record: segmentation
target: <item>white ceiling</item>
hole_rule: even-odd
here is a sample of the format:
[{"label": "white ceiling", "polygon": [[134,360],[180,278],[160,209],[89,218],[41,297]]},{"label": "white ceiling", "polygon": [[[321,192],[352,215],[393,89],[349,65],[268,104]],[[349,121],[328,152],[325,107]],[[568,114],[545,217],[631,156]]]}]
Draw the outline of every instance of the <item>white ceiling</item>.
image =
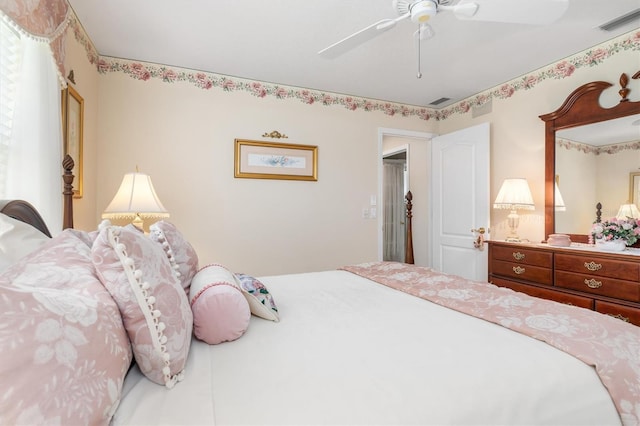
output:
[{"label": "white ceiling", "polygon": [[[317,52],[344,37],[381,19],[398,17],[391,0],[152,0],[68,0],[100,55],[151,62],[267,82],[422,106],[442,97],[449,97],[451,101],[438,105],[443,107],[640,27],[638,19],[608,33],[597,26],[640,7],[640,0],[570,0],[569,9],[561,19],[548,26],[461,21],[450,13],[439,13],[430,22],[437,36],[422,43],[421,58],[422,79],[417,78],[417,51],[412,34],[418,27],[407,20],[399,23],[396,27],[334,59],[321,58]],[[640,68],[640,54],[638,63],[629,65],[628,73]],[[538,0],[509,0],[515,2]]]}]

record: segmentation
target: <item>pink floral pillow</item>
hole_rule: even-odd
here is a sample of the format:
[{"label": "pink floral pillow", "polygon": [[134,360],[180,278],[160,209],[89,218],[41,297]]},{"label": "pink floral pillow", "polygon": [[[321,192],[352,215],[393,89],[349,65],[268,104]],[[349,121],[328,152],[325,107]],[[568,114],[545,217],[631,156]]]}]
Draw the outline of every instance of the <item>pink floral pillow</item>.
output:
[{"label": "pink floral pillow", "polygon": [[155,241],[161,244],[184,289],[186,294],[189,294],[189,288],[191,281],[198,269],[198,258],[196,252],[184,237],[182,233],[172,223],[165,221],[160,221],[150,225],[150,238]]},{"label": "pink floral pillow", "polygon": [[83,233],[67,229],[13,265],[0,276],[0,424],[108,424],[119,403],[124,378],[132,361],[131,347],[117,305],[95,275],[90,248]]},{"label": "pink floral pillow", "polygon": [[251,315],[250,307],[232,273],[220,265],[209,265],[200,270],[193,278],[189,297],[194,319],[194,333],[197,338],[209,344],[215,344],[235,340],[243,335],[248,328]]},{"label": "pink floral pillow", "polygon": [[193,318],[186,295],[174,275],[169,262],[159,245],[149,239],[142,233],[134,230],[103,224],[99,235],[92,246],[92,258],[99,278],[117,303],[133,348],[135,359],[142,373],[154,382],[172,388],[176,382],[182,380],[191,340]]}]

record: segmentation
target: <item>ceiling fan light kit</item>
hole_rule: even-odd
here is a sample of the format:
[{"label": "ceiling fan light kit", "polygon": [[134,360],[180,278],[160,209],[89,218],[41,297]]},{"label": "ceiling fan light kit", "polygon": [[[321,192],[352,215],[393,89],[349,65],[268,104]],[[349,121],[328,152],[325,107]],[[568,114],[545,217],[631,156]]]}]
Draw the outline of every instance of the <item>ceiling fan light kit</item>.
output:
[{"label": "ceiling fan light kit", "polygon": [[433,0],[426,0],[424,1],[418,1],[410,5],[409,8],[411,14],[411,18],[412,22],[422,24],[427,22],[431,18],[437,14],[437,3]]}]

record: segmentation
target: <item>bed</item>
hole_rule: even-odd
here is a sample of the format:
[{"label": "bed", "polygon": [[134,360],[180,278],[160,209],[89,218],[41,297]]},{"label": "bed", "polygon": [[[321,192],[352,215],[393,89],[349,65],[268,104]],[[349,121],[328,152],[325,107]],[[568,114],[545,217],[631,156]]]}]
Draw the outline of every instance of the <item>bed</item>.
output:
[{"label": "bed", "polygon": [[[203,264],[179,230],[169,222],[159,222],[148,236],[130,227],[116,227],[106,223],[91,232],[68,229],[52,238],[43,234],[39,245],[6,267],[0,276],[0,382],[0,424],[228,425],[373,424],[548,424],[637,425],[640,421],[640,328],[592,311],[541,299],[405,263],[375,262],[328,271],[252,278],[216,264]],[[21,212],[12,218],[39,226],[38,213],[27,203],[14,201]]]}]

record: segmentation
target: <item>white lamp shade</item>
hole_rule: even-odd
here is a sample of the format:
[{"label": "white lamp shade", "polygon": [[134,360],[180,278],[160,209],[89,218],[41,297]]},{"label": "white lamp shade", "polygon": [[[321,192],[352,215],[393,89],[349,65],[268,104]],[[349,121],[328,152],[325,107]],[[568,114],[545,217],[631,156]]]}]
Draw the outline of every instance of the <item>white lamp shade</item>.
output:
[{"label": "white lamp shade", "polygon": [[511,178],[509,179],[505,179],[494,202],[494,208],[499,209],[507,209],[514,210],[519,209],[530,210],[534,210],[535,208],[531,192],[529,188],[528,183],[525,178]]},{"label": "white lamp shade", "polygon": [[555,188],[554,192],[555,192],[554,198],[555,202],[555,210],[558,211],[566,211],[566,207],[557,183],[555,183]]},{"label": "white lamp shade", "polygon": [[635,219],[640,219],[640,212],[635,204],[624,204],[620,206],[620,207],[618,212],[616,216],[617,219],[626,219],[630,218]]},{"label": "white lamp shade", "polygon": [[169,214],[160,201],[154,189],[150,176],[137,172],[125,174],[121,184],[116,194],[111,202],[102,214],[102,218],[128,218],[137,216],[163,218],[169,217]]}]

